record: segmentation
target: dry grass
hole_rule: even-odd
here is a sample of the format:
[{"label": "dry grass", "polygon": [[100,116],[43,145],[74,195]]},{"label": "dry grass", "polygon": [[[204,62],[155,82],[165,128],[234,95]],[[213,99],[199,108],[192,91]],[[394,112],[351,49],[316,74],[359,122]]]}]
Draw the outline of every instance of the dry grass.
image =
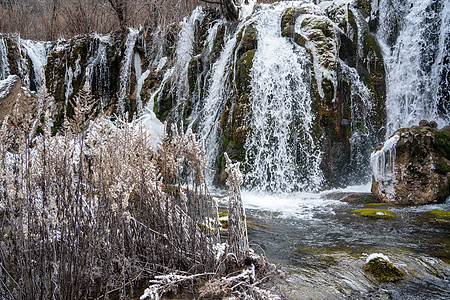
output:
[{"label": "dry grass", "polygon": [[0,200],[2,205],[0,235],[1,267],[0,271],[1,297],[5,299],[79,299],[108,294],[114,291],[126,299],[134,282],[160,274],[181,270],[190,274],[215,271],[216,263],[214,245],[218,242],[217,229],[217,207],[208,194],[204,179],[205,153],[193,136],[179,133],[173,128],[171,137],[166,135],[158,149],[150,147],[153,137],[136,123],[112,122],[103,115],[90,121],[93,105],[89,97],[83,94],[77,96],[74,119],[66,123],[62,132],[52,136],[50,114],[43,116],[43,134],[33,139],[32,123],[19,128],[9,127],[5,121],[0,132]]}]

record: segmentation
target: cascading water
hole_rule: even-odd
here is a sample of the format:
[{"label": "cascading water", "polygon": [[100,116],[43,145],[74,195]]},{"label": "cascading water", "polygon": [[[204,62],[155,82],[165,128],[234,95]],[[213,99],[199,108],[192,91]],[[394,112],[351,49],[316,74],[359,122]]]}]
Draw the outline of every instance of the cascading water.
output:
[{"label": "cascading water", "polygon": [[[229,72],[232,62],[233,52],[236,42],[236,34],[235,34],[228,38],[220,57],[213,66],[206,98],[201,108],[202,109],[194,109],[200,115],[196,116],[195,113],[192,118],[195,123],[199,117],[200,121],[201,134],[208,146],[206,150],[208,157],[212,158],[216,157],[220,143],[220,136],[219,129],[222,110],[226,100],[227,95],[229,91],[228,83],[226,74]],[[210,159],[209,166],[213,167],[215,163],[215,159]]]},{"label": "cascading water", "polygon": [[110,92],[110,70],[108,64],[107,48],[111,45],[111,40],[110,35],[101,35],[95,34],[93,41],[90,45],[89,53],[91,58],[88,64],[89,74],[89,80],[91,88],[101,94],[102,103],[105,108],[109,102]]},{"label": "cascading water", "polygon": [[129,92],[130,87],[129,83],[131,75],[131,71],[134,55],[134,48],[139,34],[139,30],[133,29],[130,28],[128,35],[125,42],[124,56],[120,70],[120,79],[118,97],[118,102],[117,109],[120,115],[125,112],[125,104],[124,102]]},{"label": "cascading water", "polygon": [[74,78],[78,77],[81,73],[82,72],[80,64],[81,58],[79,55],[75,62],[75,64],[74,71],[67,61],[65,77],[65,103],[67,104],[74,92],[73,85]]},{"label": "cascading water", "polygon": [[408,127],[416,124],[420,119],[435,120],[441,127],[450,123],[450,97],[449,93],[450,69],[450,2],[442,0],[407,0],[381,0],[374,14],[379,14],[379,22],[377,36],[381,43],[387,69],[387,101],[386,105],[388,118],[387,135],[402,127]]},{"label": "cascading water", "polygon": [[40,42],[28,40],[24,40],[20,39],[19,41],[21,46],[25,51],[33,66],[27,66],[26,77],[28,78],[30,90],[35,91],[39,93],[44,82],[43,69],[47,62],[47,56],[49,52],[50,43],[46,42]]},{"label": "cascading water", "polygon": [[7,56],[7,50],[5,42],[3,38],[3,35],[0,34],[0,80],[3,80],[7,78],[10,73],[9,64]]},{"label": "cascading water", "polygon": [[279,190],[286,191],[319,187],[322,180],[322,176],[320,168],[321,155],[318,143],[312,136],[312,128],[314,117],[311,107],[311,58],[305,49],[294,45],[281,35],[280,21],[283,13],[289,4],[285,5],[278,5],[272,9],[263,9],[251,17],[255,23],[258,34],[258,45],[254,56],[251,74],[251,98],[252,116],[248,122],[252,129],[246,143],[247,155],[246,162],[249,166],[249,172],[246,177],[250,184],[266,190]]}]

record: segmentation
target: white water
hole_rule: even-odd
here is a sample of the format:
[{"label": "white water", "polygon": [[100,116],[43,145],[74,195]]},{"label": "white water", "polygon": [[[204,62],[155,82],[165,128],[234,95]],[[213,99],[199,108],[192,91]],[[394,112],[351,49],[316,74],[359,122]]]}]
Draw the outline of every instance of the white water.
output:
[{"label": "white water", "polygon": [[19,79],[20,78],[16,75],[9,75],[4,79],[0,79],[0,99],[5,98],[10,94],[11,90]]},{"label": "white water", "polygon": [[[34,73],[35,78],[34,79],[34,84],[37,92],[39,93],[44,82],[45,77],[43,73],[44,71],[44,67],[47,62],[47,58],[49,51],[50,47],[50,43],[46,42],[41,42],[28,40],[24,40],[20,39],[19,42],[32,62],[32,66]],[[27,69],[27,73],[29,73],[30,66]],[[30,74],[27,74],[28,79],[30,76]],[[28,81],[32,81],[29,78]]]},{"label": "white water", "polygon": [[118,105],[117,110],[119,114],[123,114],[125,111],[125,104],[124,102],[130,91],[130,85],[129,83],[131,75],[131,69],[133,61],[134,55],[134,49],[137,39],[139,32],[139,30],[134,29],[130,28],[126,39],[125,44],[124,54],[120,70],[120,79],[118,97]]},{"label": "white water", "polygon": [[7,50],[6,45],[3,38],[3,35],[0,34],[0,80],[3,80],[7,78],[10,73],[9,64],[7,56]]},{"label": "white water", "polygon": [[321,155],[319,146],[311,135],[314,117],[311,107],[311,93],[310,89],[312,77],[310,69],[311,61],[310,56],[304,48],[298,47],[281,36],[280,19],[288,5],[278,5],[270,9],[262,9],[252,16],[251,20],[256,23],[256,28],[258,32],[258,45],[254,56],[251,74],[251,104],[252,116],[249,122],[252,133],[248,136],[246,146],[247,152],[246,163],[250,165],[249,172],[246,176],[247,182],[259,189],[277,191],[277,190],[288,191],[313,189],[319,186],[322,180],[322,174],[320,169]]},{"label": "white water", "polygon": [[[450,31],[450,1],[416,0],[401,1],[397,0],[381,0],[379,4],[380,23],[377,36],[382,45],[387,71],[387,100],[386,104],[388,117],[387,136],[399,128],[415,125],[422,119],[433,120],[437,121],[440,127],[450,123],[449,77]],[[391,24],[398,24],[399,29],[393,28]],[[442,75],[447,78],[441,80]]]},{"label": "white water", "polygon": [[107,53],[107,49],[111,44],[111,40],[110,35],[103,35],[95,34],[93,41],[90,45],[89,52],[91,56],[90,60],[88,63],[89,76],[89,80],[91,88],[97,91],[101,92],[101,98],[103,106],[106,107],[109,101],[110,94],[109,93],[110,78]]},{"label": "white water", "polygon": [[[182,104],[185,102],[187,95],[189,91],[188,76],[188,72],[189,64],[192,58],[194,49],[195,32],[195,28],[197,24],[202,22],[205,15],[200,6],[193,11],[193,12],[189,18],[185,18],[183,22],[182,28],[179,35],[179,39],[177,44],[176,53],[177,61],[176,61],[178,73],[177,74],[177,104]],[[175,108],[175,114],[179,113]]]},{"label": "white water", "polygon": [[226,41],[225,46],[220,57],[213,66],[212,73],[209,83],[209,87],[206,98],[201,113],[201,134],[204,138],[207,145],[207,157],[211,158],[209,162],[209,166],[213,166],[215,162],[214,158],[217,154],[220,141],[219,130],[222,108],[225,103],[228,91],[227,80],[227,76],[233,55],[233,49],[236,43],[237,30],[233,36]]},{"label": "white water", "polygon": [[75,62],[75,70],[72,70],[72,68],[67,62],[66,66],[65,81],[65,102],[67,106],[67,104],[72,96],[73,96],[74,91],[73,86],[73,80],[78,77],[81,73],[81,67],[80,65],[81,57],[80,54]]}]

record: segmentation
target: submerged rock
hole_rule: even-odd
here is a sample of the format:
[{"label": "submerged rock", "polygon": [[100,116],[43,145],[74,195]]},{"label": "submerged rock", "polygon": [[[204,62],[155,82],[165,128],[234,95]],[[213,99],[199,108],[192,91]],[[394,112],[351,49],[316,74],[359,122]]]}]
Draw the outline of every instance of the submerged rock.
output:
[{"label": "submerged rock", "polygon": [[386,256],[382,255],[372,255],[367,258],[367,263],[364,265],[363,270],[372,274],[378,281],[383,282],[393,282],[398,281],[406,277],[405,272],[401,270],[392,264]]},{"label": "submerged rock", "polygon": [[449,174],[450,170],[450,125],[438,130],[433,122],[421,121],[421,126],[415,126],[398,130],[393,135],[383,146],[378,148],[372,155],[371,160],[373,172],[372,192],[380,201],[411,205],[420,205],[430,203],[443,202],[450,194]]}]

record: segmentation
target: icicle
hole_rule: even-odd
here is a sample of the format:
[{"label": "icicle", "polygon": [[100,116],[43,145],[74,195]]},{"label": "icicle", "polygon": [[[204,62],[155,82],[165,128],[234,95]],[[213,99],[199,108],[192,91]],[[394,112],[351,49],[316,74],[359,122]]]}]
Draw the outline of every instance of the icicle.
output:
[{"label": "icicle", "polygon": [[396,150],[396,145],[400,138],[400,134],[395,134],[389,139],[385,142],[382,148],[377,151],[373,152],[371,156],[371,164],[373,175],[374,180],[383,185],[383,187],[386,193],[386,198],[391,201],[395,201],[395,190],[394,186],[396,179],[396,170],[395,166]]}]

